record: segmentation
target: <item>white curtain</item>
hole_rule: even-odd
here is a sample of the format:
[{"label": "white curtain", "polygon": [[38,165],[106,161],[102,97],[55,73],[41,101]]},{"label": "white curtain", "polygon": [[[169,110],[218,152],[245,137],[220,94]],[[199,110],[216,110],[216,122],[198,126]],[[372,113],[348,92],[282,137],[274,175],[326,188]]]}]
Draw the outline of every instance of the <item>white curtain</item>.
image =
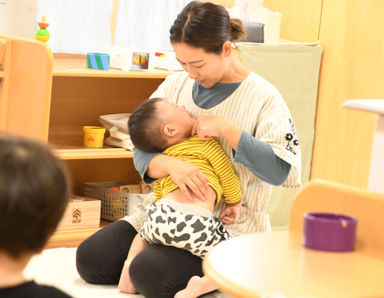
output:
[{"label": "white curtain", "polygon": [[111,26],[111,17],[113,4],[112,0],[43,0],[38,0],[38,6],[37,13],[38,21],[41,21],[42,16],[46,15],[46,22],[50,24],[47,29],[50,33],[50,38],[47,43],[51,48],[53,52],[80,53],[97,52],[112,45]]},{"label": "white curtain", "polygon": [[[39,22],[42,16],[46,15],[46,22],[51,23],[47,29],[50,33],[50,39],[48,43],[53,52],[78,53],[99,52],[106,48],[112,47],[111,24],[111,17],[114,0],[38,0],[37,18]],[[113,46],[142,50],[172,50],[169,41],[169,29],[177,15],[190,0],[118,0],[118,7],[115,33]]]},{"label": "white curtain", "polygon": [[118,47],[131,48],[137,50],[172,50],[169,40],[169,30],[177,15],[190,0],[119,0],[118,14],[114,39],[114,46]]}]

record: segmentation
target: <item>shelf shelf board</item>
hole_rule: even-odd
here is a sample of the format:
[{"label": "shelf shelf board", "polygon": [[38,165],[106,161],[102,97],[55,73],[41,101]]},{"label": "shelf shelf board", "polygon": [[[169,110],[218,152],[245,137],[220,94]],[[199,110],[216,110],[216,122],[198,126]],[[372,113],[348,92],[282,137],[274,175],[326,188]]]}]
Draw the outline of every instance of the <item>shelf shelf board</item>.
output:
[{"label": "shelf shelf board", "polygon": [[101,159],[122,158],[133,158],[133,153],[125,149],[119,148],[105,148],[95,149],[87,148],[77,149],[55,149],[54,151],[57,156],[61,159],[65,160],[84,159]]},{"label": "shelf shelf board", "polygon": [[91,77],[114,78],[155,78],[162,79],[175,72],[170,71],[156,70],[144,71],[125,71],[114,69],[104,70],[100,70],[90,69],[86,68],[86,58],[55,58],[54,61],[53,77]]},{"label": "shelf shelf board", "polygon": [[105,146],[102,148],[88,148],[81,145],[82,140],[81,136],[64,136],[60,137],[51,137],[49,141],[53,148],[55,153],[60,159],[64,160],[87,159],[106,159],[129,158],[133,158],[133,152],[123,148],[119,148],[107,146]]}]

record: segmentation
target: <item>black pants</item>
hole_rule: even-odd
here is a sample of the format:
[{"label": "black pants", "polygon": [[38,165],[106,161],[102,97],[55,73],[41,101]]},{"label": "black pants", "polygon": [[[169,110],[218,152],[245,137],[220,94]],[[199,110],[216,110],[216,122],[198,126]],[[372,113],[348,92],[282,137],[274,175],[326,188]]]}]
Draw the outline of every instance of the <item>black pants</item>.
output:
[{"label": "black pants", "polygon": [[[201,259],[187,251],[168,246],[156,245],[150,245],[143,250],[132,262],[130,268],[130,277],[138,292],[146,297],[161,298],[173,297],[177,292],[185,287],[189,279],[194,275],[203,276]],[[97,232],[81,243],[77,250],[76,264],[79,275],[86,281],[93,284],[118,284],[123,264],[127,257],[131,243],[137,232],[128,222],[120,220],[112,223]]]}]

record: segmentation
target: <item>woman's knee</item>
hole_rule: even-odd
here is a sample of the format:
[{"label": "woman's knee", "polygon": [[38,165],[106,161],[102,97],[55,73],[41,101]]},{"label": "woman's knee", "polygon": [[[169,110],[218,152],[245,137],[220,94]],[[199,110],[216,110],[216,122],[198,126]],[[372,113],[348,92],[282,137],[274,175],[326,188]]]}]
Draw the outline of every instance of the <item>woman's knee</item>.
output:
[{"label": "woman's knee", "polygon": [[150,245],[139,254],[132,262],[130,266],[130,277],[137,290],[146,297],[154,297],[158,298],[167,297],[173,297],[177,292],[185,287],[190,278],[194,275],[203,276],[201,264],[201,259],[184,250],[173,247],[158,245]]},{"label": "woman's knee", "polygon": [[77,249],[76,254],[76,267],[79,274],[82,279],[89,283],[96,284],[101,284],[102,282],[99,277],[98,263],[98,258],[95,257],[95,246],[92,244],[93,240],[88,238],[81,243]]},{"label": "woman's knee", "polygon": [[90,283],[97,284],[117,284],[119,280],[120,275],[123,264],[128,252],[133,239],[136,234],[136,230],[128,223],[124,221],[116,221],[103,228],[82,242],[77,249],[76,256],[76,262],[77,270],[81,278]]}]

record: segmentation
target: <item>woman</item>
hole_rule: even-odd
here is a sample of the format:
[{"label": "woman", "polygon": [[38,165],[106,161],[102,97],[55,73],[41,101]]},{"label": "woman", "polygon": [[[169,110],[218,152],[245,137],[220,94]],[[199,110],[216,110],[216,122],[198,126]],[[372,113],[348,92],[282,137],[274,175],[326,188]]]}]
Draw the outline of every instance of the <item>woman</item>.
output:
[{"label": "woman", "polygon": [[[248,233],[270,230],[269,217],[265,210],[271,194],[272,185],[300,186],[301,156],[294,125],[289,111],[278,90],[265,80],[245,67],[238,59],[232,49],[232,43],[244,38],[244,28],[239,20],[230,18],[225,8],[211,3],[194,1],[188,4],[177,17],[170,31],[170,39],[178,60],[184,68],[185,72],[169,76],[154,93],[151,97],[167,98],[179,105],[184,105],[192,115],[199,119],[194,131],[200,138],[216,137],[223,149],[230,158],[242,185],[243,199],[240,218],[237,223],[225,226],[232,236]],[[185,288],[189,279],[193,276],[202,276],[201,259],[184,250],[160,245],[150,245],[139,254],[130,265],[130,275],[137,290],[147,297],[172,297],[179,291]],[[86,240],[78,247],[77,262],[79,274],[87,281],[91,283],[113,284],[117,283],[132,240],[140,228],[142,219],[139,213],[109,225]],[[196,166],[158,153],[150,154],[135,150],[134,157],[135,166],[147,183],[169,174],[189,200],[204,199],[204,193],[207,186],[207,178]],[[215,212],[219,214],[225,208],[220,203]]]}]

